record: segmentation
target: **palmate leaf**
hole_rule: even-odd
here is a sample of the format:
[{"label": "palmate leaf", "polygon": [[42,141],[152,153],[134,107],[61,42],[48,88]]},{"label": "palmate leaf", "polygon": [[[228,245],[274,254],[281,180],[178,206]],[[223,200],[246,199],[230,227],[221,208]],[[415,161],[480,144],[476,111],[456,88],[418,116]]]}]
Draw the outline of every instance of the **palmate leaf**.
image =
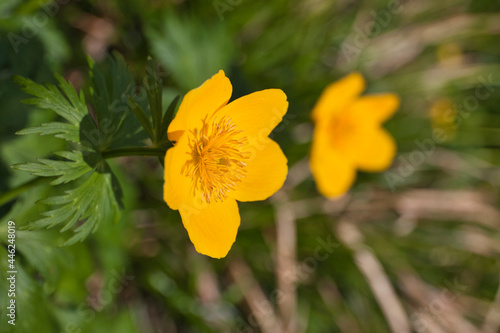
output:
[{"label": "palmate leaf", "polygon": [[75,90],[72,85],[59,75],[54,75],[59,83],[58,86],[51,84],[44,85],[36,83],[28,79],[18,76],[14,76],[14,81],[23,87],[23,91],[35,97],[30,99],[24,100],[25,103],[35,105],[39,108],[52,110],[62,117],[70,123],[78,128],[79,124],[82,119],[88,112],[83,93],[78,94]]},{"label": "palmate leaf", "polygon": [[45,217],[33,223],[28,224],[28,229],[33,230],[45,227],[49,228],[65,222],[65,226],[60,230],[63,232],[75,226],[78,221],[87,220],[83,223],[74,229],[75,235],[62,245],[69,245],[86,238],[90,232],[97,230],[98,226],[101,221],[110,221],[117,222],[120,215],[119,206],[114,197],[113,188],[113,176],[109,173],[105,173],[93,172],[90,176],[84,183],[72,190],[66,191],[64,196],[52,197],[48,198],[41,201],[42,203],[59,207],[50,211],[42,213]]},{"label": "palmate leaf", "polygon": [[[157,71],[156,63],[152,59],[148,59],[148,64],[146,70],[145,88],[149,103],[149,110],[138,104],[130,95],[128,98],[128,103],[131,109],[151,140],[153,146],[167,148],[171,144],[167,136],[167,129],[174,116],[177,105],[178,104],[179,96],[175,97],[165,112],[162,109],[162,79]],[[148,115],[148,111],[151,115],[151,121]]]},{"label": "palmate leaf", "polygon": [[92,141],[90,146],[96,150],[101,150],[111,148],[117,148],[125,146],[137,145],[147,137],[139,122],[133,115],[128,104],[128,99],[130,96],[140,105],[145,107],[147,103],[147,99],[145,94],[136,94],[138,90],[143,90],[144,87],[136,86],[131,73],[128,71],[122,56],[114,52],[113,57],[109,57],[103,64],[95,64],[89,58],[89,65],[91,70],[89,74],[92,81],[89,90],[89,101],[93,108],[95,115],[95,121],[99,130],[100,134],[99,138]]},{"label": "palmate leaf", "polygon": [[[14,169],[30,173],[40,177],[54,177],[50,184],[60,191],[59,195],[40,200],[40,202],[51,207],[49,211],[44,212],[41,219],[28,223],[23,229],[32,230],[62,225],[62,232],[72,229],[75,234],[63,245],[68,245],[82,240],[97,229],[101,222],[115,222],[119,219],[122,195],[121,190],[107,162],[102,157],[101,152],[110,147],[120,147],[120,143],[129,143],[140,138],[139,131],[140,125],[134,117],[126,117],[130,114],[126,97],[131,85],[132,77],[120,57],[108,60],[108,66],[91,66],[92,81],[89,98],[93,112],[91,116],[83,93],[78,94],[70,83],[60,76],[56,76],[58,85],[47,84],[43,85],[18,76],[14,77],[15,82],[22,86],[23,91],[33,96],[24,102],[35,105],[38,109],[53,110],[66,121],[52,122],[21,130],[16,134],[23,135],[31,134],[50,135],[69,141],[68,150],[55,152],[53,157],[39,159],[35,162],[30,162],[13,165]],[[62,189],[60,184],[69,184]]]},{"label": "palmate leaf", "polygon": [[48,135],[53,135],[58,138],[64,139],[77,143],[79,140],[79,136],[78,127],[68,123],[54,122],[44,123],[39,126],[26,128],[17,132],[16,134],[21,135],[31,134]]},{"label": "palmate leaf", "polygon": [[70,182],[81,177],[93,169],[83,160],[82,152],[78,151],[61,151],[54,154],[67,159],[66,161],[62,161],[49,159],[38,159],[38,163],[30,163],[30,162],[13,165],[13,168],[22,171],[29,172],[34,175],[46,177],[59,177],[49,183],[52,185],[57,185]]}]

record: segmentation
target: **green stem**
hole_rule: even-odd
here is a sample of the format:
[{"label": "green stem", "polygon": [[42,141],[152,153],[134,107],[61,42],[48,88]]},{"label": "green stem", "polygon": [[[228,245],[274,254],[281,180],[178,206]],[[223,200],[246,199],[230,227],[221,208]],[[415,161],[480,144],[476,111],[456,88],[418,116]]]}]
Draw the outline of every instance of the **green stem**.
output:
[{"label": "green stem", "polygon": [[104,159],[126,156],[153,156],[164,157],[166,153],[166,149],[161,148],[147,147],[129,147],[125,148],[122,148],[103,151],[101,153]]},{"label": "green stem", "polygon": [[[125,156],[158,156],[161,162],[166,153],[166,149],[162,148],[150,147],[128,147],[126,148],[114,149],[101,152],[103,158],[105,159],[118,157]],[[33,187],[42,183],[50,180],[50,178],[42,177],[37,177],[15,188],[11,189],[4,193],[0,194],[0,206],[4,205],[18,196],[25,191]]]},{"label": "green stem", "polygon": [[26,190],[27,190],[46,181],[47,181],[51,180],[46,178],[41,177],[37,177],[27,182],[7,191],[7,192],[0,194],[0,206],[4,205],[18,196]]}]

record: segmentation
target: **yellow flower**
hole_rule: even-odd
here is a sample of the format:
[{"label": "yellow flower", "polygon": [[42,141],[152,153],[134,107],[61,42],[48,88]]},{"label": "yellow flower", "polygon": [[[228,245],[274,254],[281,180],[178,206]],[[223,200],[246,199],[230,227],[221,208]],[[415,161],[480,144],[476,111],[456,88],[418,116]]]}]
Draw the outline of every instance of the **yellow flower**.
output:
[{"label": "yellow flower", "polygon": [[198,252],[215,258],[225,257],[235,240],[240,221],[238,206],[236,201],[252,201],[263,200],[269,197],[282,187],[287,173],[287,160],[278,144],[268,137],[287,111],[288,104],[285,93],[278,89],[263,90],[242,97],[228,104],[232,91],[232,85],[222,70],[198,87],[188,92],[185,96],[174,119],[167,130],[170,141],[176,142],[174,147],[168,150],[165,157],[164,190],[164,199],[170,208],[179,211],[184,225],[194,246]]},{"label": "yellow flower", "polygon": [[457,128],[456,120],[457,118],[457,111],[452,102],[449,98],[440,98],[433,103],[430,110],[430,114],[432,125],[434,131],[439,131],[442,133],[443,141],[450,141],[455,137]]},{"label": "yellow flower", "polygon": [[372,172],[383,171],[389,167],[395,155],[396,147],[394,140],[380,124],[385,121],[395,112],[399,104],[399,98],[393,94],[382,94],[359,96],[365,87],[365,81],[359,73],[353,73],[333,83],[325,89],[312,112],[312,117],[315,124],[310,162],[310,167],[320,193],[328,198],[340,196],[347,192],[355,179],[357,169]]}]

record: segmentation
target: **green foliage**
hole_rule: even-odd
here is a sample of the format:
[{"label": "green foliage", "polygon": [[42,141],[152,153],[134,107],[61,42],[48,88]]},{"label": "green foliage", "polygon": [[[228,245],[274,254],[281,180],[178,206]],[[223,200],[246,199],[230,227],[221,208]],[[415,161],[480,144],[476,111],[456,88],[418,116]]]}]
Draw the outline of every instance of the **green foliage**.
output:
[{"label": "green foliage", "polygon": [[131,109],[134,113],[151,140],[153,147],[159,147],[168,148],[170,145],[167,135],[167,129],[174,116],[176,107],[180,96],[175,97],[164,114],[162,108],[162,80],[158,74],[156,66],[152,59],[148,59],[148,65],[146,71],[146,87],[145,87],[149,102],[150,111],[152,118],[152,122],[148,117],[147,113],[132,97],[128,96],[128,102]]},{"label": "green foliage", "polygon": [[75,235],[63,244],[69,245],[82,240],[92,231],[96,231],[101,221],[109,222],[110,221],[117,222],[119,218],[119,210],[118,203],[113,192],[114,187],[111,173],[106,173],[92,172],[91,176],[82,184],[73,190],[66,191],[63,196],[55,196],[42,200],[42,203],[52,206],[59,206],[57,208],[42,214],[46,217],[28,225],[28,230],[34,230],[46,227],[50,228],[58,224],[66,223],[61,232],[68,230],[74,226],[78,221],[85,220],[83,224],[74,229]]},{"label": "green foliage", "polygon": [[228,70],[235,46],[231,43],[228,33],[221,24],[202,23],[187,16],[185,17],[171,14],[167,14],[160,18],[160,24],[149,24],[146,31],[146,35],[151,46],[152,53],[159,62],[172,74],[173,78],[183,91],[187,91],[199,85],[214,74],[220,69]]},{"label": "green foliage", "polygon": [[15,9],[16,6],[20,6],[19,5],[21,2],[21,0],[4,0],[0,5],[0,18],[4,18],[8,17],[8,14]]},{"label": "green foliage", "polygon": [[20,132],[19,134],[31,134],[36,132],[42,135],[51,134],[58,134],[60,138],[77,142],[79,125],[84,116],[88,113],[83,92],[79,96],[70,83],[65,80],[61,76],[56,74],[55,76],[60,85],[48,84],[44,85],[35,83],[32,80],[23,78],[19,76],[14,76],[14,81],[23,87],[23,91],[35,97],[23,101],[27,104],[32,104],[37,106],[38,108],[51,110],[55,112],[64,119],[70,123],[57,126],[53,123],[48,125],[37,127]]},{"label": "green foliage", "polygon": [[128,70],[122,56],[115,52],[112,57],[108,57],[107,61],[96,65],[92,60],[89,59],[91,83],[89,89],[89,102],[92,107],[91,112],[83,121],[83,123],[80,127],[80,138],[83,145],[87,146],[96,151],[103,151],[107,149],[139,144],[146,137],[143,132],[140,125],[130,112],[127,101],[127,97],[131,96],[140,103],[144,105],[147,102],[144,96],[139,95],[139,91],[134,91],[135,85],[133,76]]},{"label": "green foliage", "polygon": [[82,153],[78,151],[62,151],[60,152],[56,152],[55,155],[65,158],[67,161],[61,161],[49,159],[39,159],[37,163],[27,163],[14,165],[16,169],[22,171],[29,172],[33,175],[45,177],[59,177],[49,183],[52,185],[57,185],[75,180],[92,170],[92,169],[88,164],[84,163]]},{"label": "green foliage", "polygon": [[77,93],[71,84],[56,74],[58,85],[50,84],[42,85],[18,76],[13,79],[23,87],[23,91],[35,97],[25,100],[25,103],[32,104],[41,109],[52,110],[67,122],[51,122],[24,129],[16,133],[23,135],[30,134],[51,135],[69,142],[66,150],[54,152],[54,157],[40,159],[36,162],[15,164],[13,168],[41,177],[57,177],[49,183],[54,186],[70,183],[71,189],[59,189],[59,195],[41,200],[42,204],[52,206],[53,209],[42,213],[43,217],[23,227],[29,230],[53,227],[62,224],[61,232],[72,229],[75,235],[63,244],[68,245],[82,240],[98,228],[100,223],[117,222],[120,216],[119,209],[122,196],[120,187],[107,161],[103,158],[103,154],[111,148],[122,147],[128,144],[140,142],[143,137],[139,125],[130,114],[128,107],[124,104],[133,82],[133,78],[120,57],[115,54],[115,58],[109,58],[105,65],[97,66],[90,62],[92,83],[89,89],[90,99],[94,114],[90,114],[83,92]]}]

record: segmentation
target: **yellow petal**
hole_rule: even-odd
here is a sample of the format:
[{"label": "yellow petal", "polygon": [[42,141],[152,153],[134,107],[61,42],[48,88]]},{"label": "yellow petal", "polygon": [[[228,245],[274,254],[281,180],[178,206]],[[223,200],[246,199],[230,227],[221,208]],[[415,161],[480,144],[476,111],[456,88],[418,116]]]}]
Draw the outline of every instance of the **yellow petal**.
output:
[{"label": "yellow petal", "polygon": [[202,121],[207,114],[213,113],[223,106],[227,104],[232,94],[232,85],[221,69],[219,72],[206,81],[199,87],[188,92],[183,99],[175,117],[169,126],[168,131],[169,140],[174,141],[178,140],[180,136],[180,131],[184,131],[188,129],[200,128]]},{"label": "yellow petal", "polygon": [[172,210],[177,210],[180,203],[189,200],[193,199],[188,197],[192,194],[192,182],[190,178],[182,174],[181,171],[183,165],[189,157],[188,155],[189,149],[187,136],[182,136],[174,147],[169,149],[168,150],[165,157],[164,170],[164,200]]},{"label": "yellow petal", "polygon": [[288,108],[287,98],[283,91],[279,89],[267,89],[244,96],[233,101],[218,111],[219,116],[226,116],[230,117],[238,128],[244,131],[250,142],[259,142],[262,144],[266,142],[266,139],[271,132],[281,121]]},{"label": "yellow petal", "polygon": [[349,112],[352,112],[354,117],[355,117],[361,121],[373,120],[378,123],[384,122],[394,114],[399,105],[399,99],[397,95],[390,93],[385,94],[381,94],[367,95],[360,98],[353,103]]},{"label": "yellow petal", "polygon": [[372,172],[379,172],[387,169],[391,164],[394,158],[396,151],[396,145],[394,140],[390,134],[385,129],[378,127],[374,128],[366,128],[364,133],[358,137],[361,139],[357,141],[351,147],[352,155],[355,162],[359,169]]},{"label": "yellow petal", "polygon": [[221,258],[226,256],[236,238],[237,231],[240,224],[240,217],[237,204],[235,200],[227,197],[223,202],[202,203],[188,204],[183,203],[179,207],[179,211],[181,215],[184,226],[188,232],[191,241],[199,253],[215,258]]},{"label": "yellow petal", "polygon": [[246,175],[233,191],[229,195],[239,201],[253,201],[264,200],[270,197],[282,187],[286,177],[288,169],[287,164],[287,160],[278,144],[269,138],[258,145],[252,147],[252,156],[248,162],[246,168]]},{"label": "yellow petal", "polygon": [[312,111],[312,119],[316,121],[329,118],[334,114],[348,107],[359,95],[365,89],[365,82],[361,74],[354,72],[339,80],[330,84],[330,85],[326,87]]},{"label": "yellow petal", "polygon": [[324,197],[332,198],[340,196],[344,194],[348,191],[355,179],[356,172],[354,166],[347,157],[341,154],[338,150],[334,149],[330,143],[329,133],[325,129],[316,128],[312,145],[310,164],[312,174],[315,179],[318,190]]}]

